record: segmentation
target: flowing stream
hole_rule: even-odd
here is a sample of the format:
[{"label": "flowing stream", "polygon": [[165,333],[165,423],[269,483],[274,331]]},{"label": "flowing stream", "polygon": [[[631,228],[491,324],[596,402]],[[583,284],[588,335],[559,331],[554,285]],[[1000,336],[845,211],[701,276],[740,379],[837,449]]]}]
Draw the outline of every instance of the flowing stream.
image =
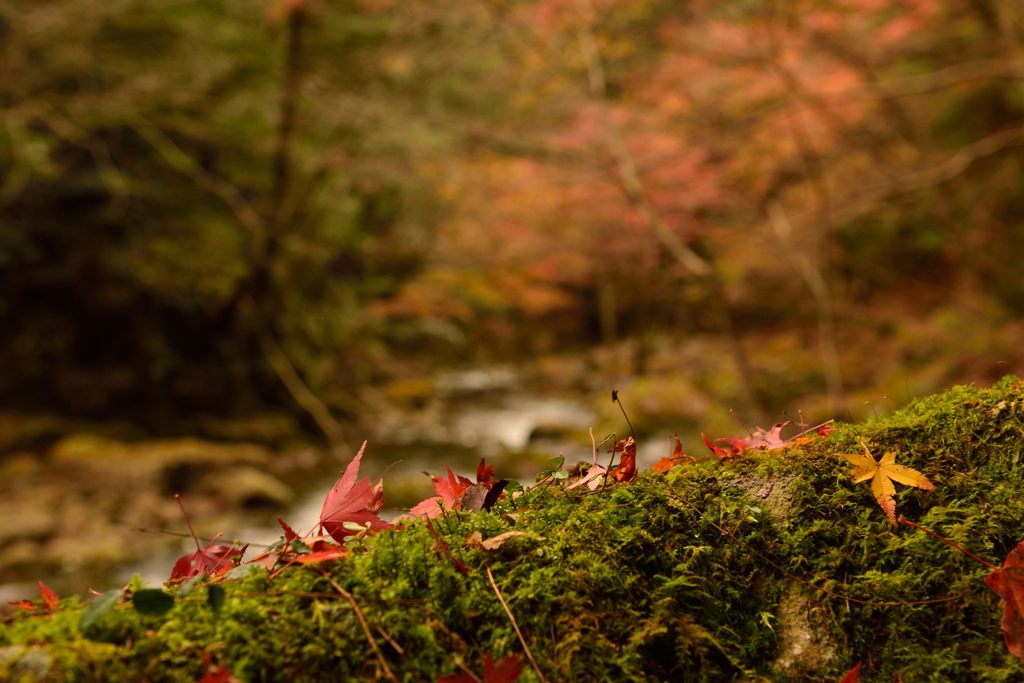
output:
[{"label": "flowing stream", "polygon": [[[592,410],[579,401],[539,396],[522,387],[519,377],[509,370],[493,369],[448,374],[436,379],[437,391],[430,404],[414,411],[397,411],[383,416],[364,454],[360,476],[385,479],[385,508],[381,516],[393,520],[416,501],[434,494],[424,472],[441,476],[448,464],[456,473],[472,478],[480,458],[498,462],[500,477],[531,480],[538,467],[528,453],[541,453],[551,457],[563,451],[569,459],[590,459],[591,448],[582,442],[595,417]],[[222,539],[225,543],[235,538],[250,544],[249,558],[281,538],[283,532],[275,520],[278,515],[301,534],[316,528],[324,498],[349,460],[349,455],[329,472],[304,487],[296,504],[276,512],[260,512],[255,524],[234,529]],[[148,585],[159,586],[166,579],[176,557],[195,548],[192,540],[185,538],[179,550],[155,556],[126,568],[112,579],[114,584],[123,583],[134,574],[139,574]]]}]

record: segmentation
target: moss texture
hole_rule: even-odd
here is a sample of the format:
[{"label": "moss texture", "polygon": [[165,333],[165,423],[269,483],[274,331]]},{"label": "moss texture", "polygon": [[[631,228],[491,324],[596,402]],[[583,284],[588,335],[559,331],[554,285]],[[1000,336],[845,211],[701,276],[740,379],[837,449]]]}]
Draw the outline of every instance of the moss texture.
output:
[{"label": "moss texture", "polygon": [[[733,464],[706,463],[675,468],[666,474],[642,473],[635,482],[592,492],[541,484],[485,513],[449,513],[435,521],[436,530],[470,571],[464,576],[420,521],[376,535],[341,562],[289,569],[272,579],[262,567],[221,583],[228,597],[217,614],[208,606],[203,585],[194,586],[164,617],[144,616],[124,603],[81,632],[81,604],[71,598],[52,616],[13,619],[0,630],[0,679],[194,681],[202,675],[204,654],[246,681],[375,679],[387,676],[382,658],[397,680],[431,680],[465,666],[480,672],[483,657],[524,651],[487,575],[489,569],[547,680],[783,680],[834,681],[860,660],[862,681],[1024,681],[1024,664],[1006,651],[1000,630],[1002,602],[982,581],[989,569],[916,530],[891,526],[866,485],[849,482],[850,465],[837,456],[867,444],[876,455],[893,450],[900,462],[924,472],[937,486],[931,493],[898,485],[897,511],[998,564],[1024,536],[1024,381],[1008,377],[992,388],[960,387],[913,403],[901,411],[857,425],[837,425],[831,435],[783,450],[752,454]],[[511,530],[530,531],[488,551],[466,542],[474,530],[486,539]],[[381,654],[374,652],[354,607],[338,587],[353,597]],[[539,680],[528,665],[521,680]]]}]

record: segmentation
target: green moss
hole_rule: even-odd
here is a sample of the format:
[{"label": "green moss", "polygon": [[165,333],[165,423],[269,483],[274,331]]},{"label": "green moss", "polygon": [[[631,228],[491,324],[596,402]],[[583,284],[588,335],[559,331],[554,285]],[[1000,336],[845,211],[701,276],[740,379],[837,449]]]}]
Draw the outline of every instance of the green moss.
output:
[{"label": "green moss", "polygon": [[[81,608],[73,600],[51,618],[22,618],[0,630],[7,657],[0,656],[0,677],[13,675],[26,653],[49,654],[48,677],[53,680],[110,680],[193,681],[201,675],[204,651],[246,681],[371,679],[385,674],[352,605],[331,582],[353,595],[386,664],[399,680],[432,680],[462,664],[479,671],[484,653],[522,652],[523,647],[488,578],[489,569],[548,680],[836,680],[859,660],[864,681],[1022,680],[1024,664],[1007,653],[999,630],[1003,604],[981,581],[989,570],[915,529],[891,526],[865,485],[849,482],[849,465],[837,455],[858,451],[862,440],[877,454],[893,450],[899,462],[923,471],[937,486],[932,493],[898,486],[897,510],[995,563],[1024,537],[1024,392],[1021,381],[1010,377],[990,389],[959,387],[860,425],[838,425],[831,435],[781,452],[754,454],[732,465],[679,467],[664,475],[644,473],[633,483],[593,492],[539,485],[488,513],[452,513],[434,522],[438,532],[470,570],[465,577],[419,521],[374,536],[363,551],[322,568],[292,568],[271,580],[263,568],[224,583],[228,599],[216,615],[199,587],[180,599],[163,618],[145,617],[124,606],[103,617],[83,636],[76,627]],[[486,539],[512,529],[530,531],[489,552],[465,543],[474,530]],[[537,680],[529,667],[522,680]]]}]

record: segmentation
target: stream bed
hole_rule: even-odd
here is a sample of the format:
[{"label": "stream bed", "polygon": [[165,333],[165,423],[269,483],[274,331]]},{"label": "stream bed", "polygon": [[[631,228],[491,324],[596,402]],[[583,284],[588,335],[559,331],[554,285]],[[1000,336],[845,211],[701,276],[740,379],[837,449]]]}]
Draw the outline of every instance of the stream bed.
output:
[{"label": "stream bed", "polygon": [[[315,529],[325,496],[364,440],[368,442],[359,476],[384,480],[384,518],[393,520],[420,501],[435,494],[429,476],[443,476],[447,465],[457,474],[473,478],[481,457],[494,466],[497,476],[530,484],[544,464],[561,453],[569,464],[592,459],[592,447],[588,430],[600,420],[588,396],[547,396],[528,385],[515,370],[496,368],[450,373],[389,388],[367,399],[366,412],[373,418],[364,431],[349,427],[347,448],[334,454],[305,446],[280,452],[245,441],[205,441],[193,438],[120,440],[77,431],[63,436],[42,452],[8,455],[0,464],[14,475],[0,474],[0,604],[37,595],[36,578],[44,581],[62,595],[115,588],[137,573],[151,586],[162,585],[177,557],[195,548],[174,497],[179,492],[201,538],[250,544],[249,558],[282,537],[278,516],[302,534]],[[665,441],[641,440],[637,464],[648,465],[667,453]],[[607,435],[595,434],[599,446]],[[603,459],[610,444],[600,446]]]},{"label": "stream bed", "polygon": [[[594,412],[582,401],[540,396],[526,389],[516,373],[502,368],[446,374],[435,379],[429,400],[410,407],[378,406],[373,433],[368,435],[360,476],[383,479],[385,507],[380,516],[393,521],[418,501],[434,494],[428,475],[443,475],[447,465],[457,474],[472,478],[481,457],[494,464],[500,476],[530,483],[542,463],[562,452],[571,462],[592,457],[587,431],[595,418]],[[327,455],[299,487],[295,503],[276,510],[261,509],[247,518],[247,522],[225,531],[222,542],[235,540],[250,544],[249,557],[281,539],[282,531],[275,519],[279,516],[301,534],[316,529],[324,498],[355,452],[337,458]],[[123,584],[136,573],[149,585],[158,586],[166,579],[177,556],[195,549],[191,538],[182,538],[180,544],[121,568],[111,579],[113,585]]]}]

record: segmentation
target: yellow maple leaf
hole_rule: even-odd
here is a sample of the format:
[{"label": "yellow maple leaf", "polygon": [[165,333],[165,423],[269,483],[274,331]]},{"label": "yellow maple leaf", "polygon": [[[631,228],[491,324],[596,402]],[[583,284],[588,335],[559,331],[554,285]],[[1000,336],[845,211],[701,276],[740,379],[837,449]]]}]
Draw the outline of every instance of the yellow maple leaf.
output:
[{"label": "yellow maple leaf", "polygon": [[858,483],[871,479],[871,489],[877,502],[889,518],[892,524],[896,526],[895,505],[895,488],[893,481],[925,490],[934,490],[934,485],[924,474],[910,467],[895,464],[895,454],[891,452],[887,453],[878,461],[872,456],[866,445],[862,443],[865,454],[845,454],[840,456],[855,466],[851,476],[853,483]]}]

